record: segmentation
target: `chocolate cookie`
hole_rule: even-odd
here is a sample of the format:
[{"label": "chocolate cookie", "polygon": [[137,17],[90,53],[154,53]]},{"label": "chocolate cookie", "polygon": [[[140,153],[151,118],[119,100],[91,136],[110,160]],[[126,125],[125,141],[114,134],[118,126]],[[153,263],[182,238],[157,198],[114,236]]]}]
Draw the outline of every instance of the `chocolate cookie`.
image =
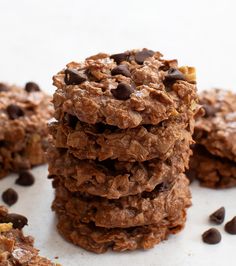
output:
[{"label": "chocolate cookie", "polygon": [[236,96],[233,92],[224,90],[214,89],[215,90],[204,91],[200,96],[200,102],[205,109],[205,117],[200,118],[196,121],[194,137],[197,143],[202,145],[212,154],[223,158],[227,158],[231,160],[236,162]]},{"label": "chocolate cookie", "polygon": [[128,128],[133,128],[144,124],[156,125],[166,119],[188,111],[194,111],[196,107],[196,102],[195,69],[186,67],[178,68],[177,61],[175,60],[170,61],[162,59],[162,54],[145,49],[141,50],[135,50],[124,52],[122,57],[116,55],[100,54],[87,58],[84,62],[80,63],[72,62],[66,68],[53,77],[54,84],[57,88],[53,98],[53,102],[56,110],[55,117],[60,122],[65,113],[75,116],[81,121],[91,124],[102,123],[119,127],[123,129]]},{"label": "chocolate cookie", "polygon": [[236,163],[225,158],[220,158],[222,157],[212,155],[202,146],[196,145],[193,150],[194,151],[190,161],[190,170],[189,174],[194,176],[199,180],[201,185],[206,187],[213,188],[228,188],[236,186]]},{"label": "chocolate cookie", "polygon": [[0,135],[0,178],[6,176],[10,171],[16,172],[22,169],[28,169],[35,165],[45,163],[46,159],[44,153],[48,143],[47,137],[48,137],[47,121],[51,116],[54,111],[50,102],[51,98],[41,91],[39,89],[35,83],[27,83],[24,89],[14,86],[9,86],[4,84],[0,84],[0,129],[1,127]]},{"label": "chocolate cookie", "polygon": [[173,221],[169,221],[165,219],[159,224],[135,227],[125,229],[123,228],[114,228],[112,229],[97,227],[92,223],[83,223],[77,220],[75,215],[70,215],[61,212],[57,213],[58,221],[57,227],[60,234],[66,238],[69,241],[89,251],[97,253],[105,253],[109,248],[115,251],[120,251],[140,249],[149,249],[167,238],[169,234],[174,234],[179,232],[184,226],[186,218],[186,214],[185,210],[180,210],[180,214],[178,219]]},{"label": "chocolate cookie", "polygon": [[188,185],[188,181],[185,176],[182,174],[173,181],[168,183],[167,182],[158,186],[151,192],[145,192],[136,195],[125,197],[115,200],[109,200],[105,198],[91,196],[87,194],[79,193],[71,193],[59,183],[56,187],[56,196],[52,206],[55,211],[73,215],[75,220],[85,223],[94,222],[95,226],[110,228],[126,228],[154,224],[159,224],[163,219],[167,219],[169,221],[179,220],[180,210],[183,210],[191,205],[191,197]]},{"label": "chocolate cookie", "polygon": [[116,160],[108,160],[100,162],[90,160],[81,160],[77,159],[64,149],[60,150],[52,147],[48,150],[49,174],[55,181],[59,179],[62,180],[67,189],[73,192],[80,191],[99,196],[115,199],[123,196],[132,195],[146,191],[150,191],[156,187],[159,184],[173,179],[173,177],[182,172],[188,167],[189,158],[191,151],[189,148],[189,139],[186,137],[185,141],[177,142],[173,151],[173,154],[166,161],[155,159],[141,163],[139,162],[120,162]]},{"label": "chocolate cookie", "polygon": [[155,126],[146,125],[124,130],[114,126],[105,125],[101,123],[93,125],[86,124],[67,114],[64,118],[64,122],[59,123],[54,121],[49,124],[49,130],[54,139],[54,143],[57,148],[68,148],[74,156],[80,159],[89,159],[94,160],[98,159],[100,161],[108,159],[117,159],[120,161],[137,161],[141,162],[155,158],[165,160],[172,154],[176,142],[186,138],[190,138],[193,128],[193,121],[187,114],[166,120]]},{"label": "chocolate cookie", "polygon": [[6,208],[0,205],[0,265],[5,266],[9,265],[26,266],[61,266],[58,264],[54,263],[43,257],[39,256],[39,252],[33,245],[34,239],[30,236],[24,236],[21,226],[19,228],[19,221],[26,217],[16,214],[9,214]]}]

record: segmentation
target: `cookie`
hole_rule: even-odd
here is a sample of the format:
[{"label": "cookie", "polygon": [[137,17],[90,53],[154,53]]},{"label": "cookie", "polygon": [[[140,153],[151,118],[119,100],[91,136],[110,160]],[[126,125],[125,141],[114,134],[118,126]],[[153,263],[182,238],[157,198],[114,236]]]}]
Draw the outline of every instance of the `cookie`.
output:
[{"label": "cookie", "polygon": [[228,188],[236,186],[236,163],[225,158],[220,158],[222,157],[212,155],[202,146],[196,145],[193,150],[193,155],[190,160],[190,172],[188,172],[189,176],[193,176],[199,180],[201,185],[205,187],[214,188]]},{"label": "cookie", "polygon": [[48,136],[47,121],[52,116],[53,108],[50,102],[51,98],[41,91],[40,91],[38,86],[34,83],[27,83],[24,89],[19,87],[0,84],[0,125],[1,129],[0,134],[0,178],[5,176],[10,172],[17,172],[23,169],[28,169],[33,166],[45,163],[46,160],[44,152],[48,145]]},{"label": "cookie", "polygon": [[57,148],[68,148],[73,155],[79,159],[87,159],[103,161],[109,159],[116,159],[120,161],[134,162],[135,161],[141,162],[157,158],[165,160],[172,154],[176,142],[186,138],[190,138],[190,134],[193,130],[193,119],[189,118],[187,114],[166,120],[155,126],[145,125],[130,129],[123,130],[118,128],[118,127],[106,125],[100,123],[93,125],[87,124],[79,121],[76,117],[72,117],[66,114],[63,122],[51,122],[49,125],[49,130],[54,139],[54,143]]},{"label": "cookie", "polygon": [[121,252],[126,250],[145,249],[149,249],[162,241],[167,239],[169,234],[175,234],[182,230],[185,224],[186,216],[186,210],[180,210],[179,219],[170,222],[166,218],[159,224],[128,228],[127,229],[121,228],[112,228],[112,229],[97,227],[92,223],[84,223],[77,221],[75,216],[70,216],[65,213],[57,212],[58,222],[57,227],[60,234],[69,241],[89,251],[97,253],[103,253],[110,249]]},{"label": "cookie", "polygon": [[[183,67],[179,68],[176,60],[164,60],[159,52],[155,52],[145,49],[128,51],[122,54],[122,58],[116,55],[100,54],[87,58],[84,62],[80,63],[73,62],[68,64],[66,68],[53,77],[53,81],[57,89],[53,97],[53,103],[56,111],[55,118],[60,122],[65,113],[75,116],[81,121],[90,124],[102,123],[110,125],[116,126],[122,129],[136,127],[140,125],[157,125],[162,121],[187,111],[194,111],[196,107],[197,95],[196,96],[195,73],[194,68],[188,67]],[[142,60],[137,59],[141,54]]]},{"label": "cookie", "polygon": [[115,199],[125,196],[153,190],[157,185],[172,179],[176,175],[184,171],[188,167],[189,157],[191,155],[191,151],[189,148],[189,141],[187,137],[184,141],[178,142],[176,144],[172,155],[165,161],[155,159],[141,163],[142,162],[120,162],[116,160],[108,160],[100,162],[89,160],[80,160],[71,155],[66,149],[58,149],[51,147],[48,151],[49,173],[49,177],[54,178],[55,181],[59,179],[62,180],[67,189],[73,192],[79,191],[88,193],[94,195]]},{"label": "cookie", "polygon": [[205,117],[200,118],[196,121],[194,137],[195,141],[205,147],[211,154],[224,158],[228,158],[228,159],[236,162],[236,94],[230,91],[223,90],[217,89],[206,91],[200,94],[200,102],[203,106],[205,110]]},{"label": "cookie", "polygon": [[187,179],[182,173],[171,182],[167,182],[158,186],[151,192],[143,192],[143,193],[114,200],[109,200],[105,198],[91,196],[87,194],[79,193],[72,193],[63,187],[63,184],[57,184],[56,189],[56,196],[52,208],[58,212],[66,213],[68,215],[74,216],[74,219],[81,221],[79,222],[88,223],[93,222],[97,227],[114,228],[125,228],[160,223],[163,219],[167,219],[169,221],[174,221],[179,219],[180,211],[185,209],[191,205],[191,197]]},{"label": "cookie", "polygon": [[1,246],[0,253],[0,265],[5,266],[3,265],[34,266],[61,266],[58,264],[54,263],[47,259],[40,256],[38,250],[34,246],[34,239],[30,236],[24,236],[23,232],[22,232],[21,228],[13,227],[17,224],[12,223],[13,221],[12,217],[14,216],[15,220],[19,222],[21,216],[16,214],[9,214],[6,208],[0,205],[0,248]]}]

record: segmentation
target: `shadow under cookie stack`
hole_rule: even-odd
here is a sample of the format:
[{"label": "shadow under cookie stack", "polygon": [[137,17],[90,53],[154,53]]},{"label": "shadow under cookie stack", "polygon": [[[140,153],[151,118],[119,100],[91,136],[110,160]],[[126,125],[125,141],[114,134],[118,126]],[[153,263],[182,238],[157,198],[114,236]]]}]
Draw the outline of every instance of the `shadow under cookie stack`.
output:
[{"label": "shadow under cookie stack", "polygon": [[143,49],[113,55],[99,54],[88,58],[82,63],[71,63],[54,77],[54,84],[57,88],[53,98],[55,110],[55,119],[49,123],[49,129],[52,136],[51,145],[48,151],[49,177],[53,179],[53,186],[55,190],[55,197],[52,207],[58,218],[58,230],[67,240],[88,250],[98,253],[105,252],[110,248],[116,251],[132,250],[141,248],[148,249],[183,228],[186,220],[186,210],[191,204],[191,197],[188,186],[188,181],[183,173],[188,166],[194,123],[194,117],[197,107],[197,101],[194,69],[187,67],[178,68],[176,60],[164,60],[159,52]]}]

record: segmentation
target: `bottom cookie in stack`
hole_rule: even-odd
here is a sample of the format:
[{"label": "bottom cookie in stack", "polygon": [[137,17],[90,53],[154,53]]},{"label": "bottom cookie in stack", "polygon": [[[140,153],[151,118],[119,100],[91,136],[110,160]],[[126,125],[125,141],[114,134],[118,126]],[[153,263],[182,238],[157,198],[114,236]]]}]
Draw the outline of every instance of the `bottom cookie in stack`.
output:
[{"label": "bottom cookie in stack", "polygon": [[115,200],[111,200],[82,193],[76,192],[71,192],[65,188],[61,181],[53,182],[56,189],[56,197],[53,204],[53,210],[57,213],[58,219],[58,230],[64,237],[75,244],[93,252],[100,253],[105,252],[109,248],[117,251],[132,250],[140,248],[148,249],[168,237],[168,235],[176,233],[184,227],[186,217],[186,208],[191,205],[191,197],[188,185],[188,181],[184,174],[180,175],[164,186],[158,186],[151,192],[146,192],[136,195],[124,197]]}]

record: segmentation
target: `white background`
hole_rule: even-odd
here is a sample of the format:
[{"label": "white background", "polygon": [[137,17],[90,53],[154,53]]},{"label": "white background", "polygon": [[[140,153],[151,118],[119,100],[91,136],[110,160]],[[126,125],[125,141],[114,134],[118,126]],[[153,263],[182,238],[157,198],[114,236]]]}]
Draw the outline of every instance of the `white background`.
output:
[{"label": "white background", "polygon": [[[101,51],[110,53],[121,52],[128,49],[145,47],[162,52],[166,58],[179,58],[179,64],[197,66],[198,84],[199,89],[208,88],[213,86],[236,89],[236,69],[235,65],[236,53],[236,6],[235,1],[226,0],[222,1],[216,0],[202,1],[180,0],[176,1],[156,0],[121,0],[117,1],[101,0],[80,1],[52,0],[45,1],[39,0],[0,0],[0,80],[21,85],[30,80],[37,81],[46,92],[53,93],[51,77],[68,63],[73,60],[81,60],[87,56]],[[118,265],[183,266],[236,265],[236,237],[224,234],[221,244],[214,246],[207,246],[201,242],[201,233],[209,227],[207,217],[209,213],[222,205],[227,208],[227,220],[236,214],[236,207],[235,200],[236,190],[216,191],[201,189],[195,184],[193,188],[193,206],[189,212],[189,217],[185,231],[166,242],[147,252],[142,251],[120,254],[110,252],[104,255],[96,255],[88,253],[65,242],[56,234],[54,217],[50,210],[50,204],[53,194],[50,184],[46,179],[47,173],[46,167],[37,167],[34,171],[37,178],[36,184],[30,188],[22,188],[14,185],[15,175],[1,181],[0,193],[5,189],[13,185],[19,193],[21,198],[10,210],[28,215],[30,223],[25,232],[33,234],[36,238],[36,245],[41,249],[41,253],[50,257],[59,256],[59,260],[64,266],[91,265]],[[224,232],[221,225],[220,230]]]}]

